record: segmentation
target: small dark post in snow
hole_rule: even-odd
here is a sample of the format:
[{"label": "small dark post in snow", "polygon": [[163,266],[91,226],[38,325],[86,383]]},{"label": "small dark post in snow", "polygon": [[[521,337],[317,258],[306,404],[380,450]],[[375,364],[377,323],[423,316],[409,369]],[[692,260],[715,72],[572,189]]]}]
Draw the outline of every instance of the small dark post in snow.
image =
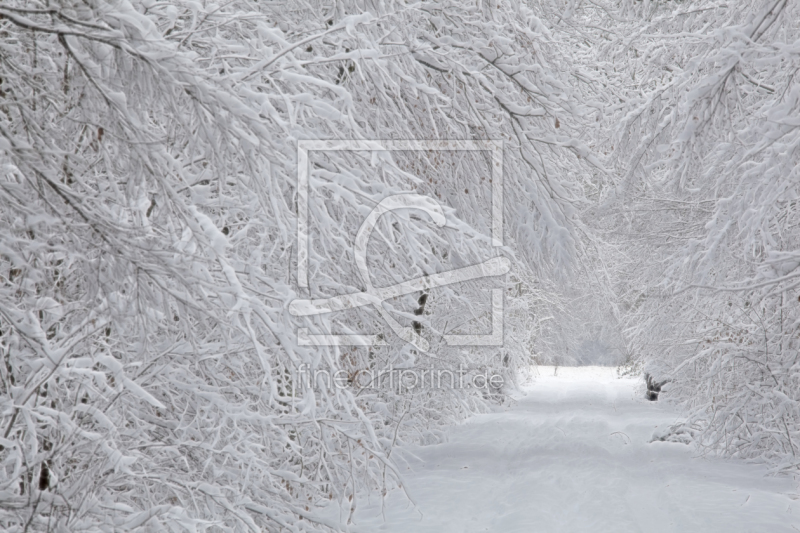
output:
[{"label": "small dark post in snow", "polygon": [[647,386],[646,399],[653,401],[658,401],[658,396],[662,389],[662,386],[666,384],[669,381],[667,380],[659,382],[655,381],[650,374],[646,373],[645,378]]}]

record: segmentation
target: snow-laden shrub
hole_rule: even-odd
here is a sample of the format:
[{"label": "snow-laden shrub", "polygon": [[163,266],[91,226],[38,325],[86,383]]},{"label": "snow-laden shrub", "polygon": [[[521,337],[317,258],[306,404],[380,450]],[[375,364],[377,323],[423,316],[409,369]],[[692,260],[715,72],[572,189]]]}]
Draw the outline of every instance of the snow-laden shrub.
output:
[{"label": "snow-laden shrub", "polygon": [[609,83],[619,95],[619,106],[609,125],[615,132],[604,145],[620,176],[617,188],[607,194],[597,226],[616,233],[614,242],[626,251],[616,284],[626,313],[630,347],[656,379],[671,379],[662,396],[680,402],[688,411],[687,431],[707,450],[752,459],[767,460],[779,470],[796,470],[800,464],[800,372],[798,349],[800,256],[800,214],[798,210],[800,154],[800,81],[795,74],[800,66],[800,13],[796,4],[782,0],[752,2],[624,2],[614,7],[614,19],[595,12],[599,25],[608,28],[600,57]]}]

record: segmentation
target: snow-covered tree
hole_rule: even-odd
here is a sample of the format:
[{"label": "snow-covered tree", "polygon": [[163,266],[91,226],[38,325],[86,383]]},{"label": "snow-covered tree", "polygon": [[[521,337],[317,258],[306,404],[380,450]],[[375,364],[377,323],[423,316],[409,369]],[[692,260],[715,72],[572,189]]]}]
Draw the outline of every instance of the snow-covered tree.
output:
[{"label": "snow-covered tree", "polygon": [[[463,305],[494,287],[504,287],[512,309],[547,308],[548,296],[525,281],[571,266],[580,247],[575,216],[596,163],[580,133],[587,116],[551,30],[553,6],[534,8],[520,2],[272,2],[6,0],[0,3],[0,456],[0,525],[7,531],[159,530],[308,531],[339,527],[349,521],[364,490],[386,491],[402,485],[390,453],[403,440],[435,438],[437,428],[475,409],[495,394],[480,390],[364,392],[352,378],[346,386],[304,379],[304,373],[366,370],[382,365],[467,364],[467,373],[489,368],[511,374],[524,363],[526,337],[548,313],[510,313],[507,349],[452,349],[424,355],[394,340],[374,349],[300,346],[296,328],[338,333],[355,326],[374,332],[383,327],[379,313],[366,307],[343,317],[294,318],[287,309],[294,298],[361,291],[351,245],[363,216],[388,194],[415,192],[438,198],[447,208],[448,226],[439,229],[413,210],[384,215],[367,254],[377,286],[481,261],[491,255],[490,166],[485,153],[311,153],[309,294],[297,288],[297,141],[304,139],[496,139],[505,142],[506,245],[501,251],[517,265],[510,277],[439,289],[421,306],[420,293],[389,301],[398,320],[417,321],[432,341],[454,327],[485,328],[486,316],[476,312],[466,323]],[[338,521],[314,510],[333,501],[343,509]]]},{"label": "snow-covered tree", "polygon": [[750,2],[624,2],[619,5],[604,4],[610,12],[596,17],[606,22],[605,42],[597,41],[604,82],[618,100],[606,145],[620,178],[616,189],[607,193],[597,223],[615,234],[628,259],[621,263],[619,293],[626,310],[632,349],[656,377],[671,379],[666,396],[680,400],[691,413],[685,427],[708,450],[749,458],[766,458],[779,469],[796,469],[800,463],[800,371],[798,353],[800,254],[798,200],[799,111],[798,42],[800,14],[796,4],[780,0]]}]

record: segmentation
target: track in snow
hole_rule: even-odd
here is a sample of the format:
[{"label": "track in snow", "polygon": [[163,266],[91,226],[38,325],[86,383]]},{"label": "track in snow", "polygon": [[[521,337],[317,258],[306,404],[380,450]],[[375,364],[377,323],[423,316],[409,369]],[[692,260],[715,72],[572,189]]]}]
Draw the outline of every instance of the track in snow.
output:
[{"label": "track in snow", "polygon": [[416,503],[416,509],[397,490],[389,496],[382,516],[380,498],[360,502],[353,522],[353,531],[464,533],[481,532],[567,533],[571,532],[790,533],[800,532],[800,504],[796,483],[792,479],[764,477],[765,467],[717,458],[700,458],[693,447],[675,443],[650,442],[653,432],[676,422],[676,413],[662,402],[646,402],[640,380],[614,378],[614,370],[594,367],[560,368],[555,378],[552,367],[540,367],[536,381],[525,389],[526,395],[505,411],[477,416],[450,430],[446,444],[400,448],[405,467],[405,486]]}]

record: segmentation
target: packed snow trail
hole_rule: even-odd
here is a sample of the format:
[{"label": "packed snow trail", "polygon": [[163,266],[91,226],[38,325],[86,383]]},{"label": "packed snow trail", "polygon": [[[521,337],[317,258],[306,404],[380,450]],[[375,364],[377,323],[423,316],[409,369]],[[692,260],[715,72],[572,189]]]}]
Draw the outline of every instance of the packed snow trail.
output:
[{"label": "packed snow trail", "polygon": [[503,411],[475,417],[449,431],[447,442],[437,445],[400,448],[406,488],[417,506],[410,505],[398,490],[389,496],[382,512],[380,498],[360,501],[352,523],[354,531],[465,533],[479,532],[510,533],[628,532],[773,533],[800,532],[800,502],[794,480],[764,476],[766,468],[739,461],[699,457],[694,447],[676,443],[650,441],[654,432],[674,423],[678,416],[666,403],[644,401],[642,380],[615,379],[613,369],[587,368],[580,369],[560,368],[555,378],[552,367],[539,369],[540,375],[515,405]]}]

